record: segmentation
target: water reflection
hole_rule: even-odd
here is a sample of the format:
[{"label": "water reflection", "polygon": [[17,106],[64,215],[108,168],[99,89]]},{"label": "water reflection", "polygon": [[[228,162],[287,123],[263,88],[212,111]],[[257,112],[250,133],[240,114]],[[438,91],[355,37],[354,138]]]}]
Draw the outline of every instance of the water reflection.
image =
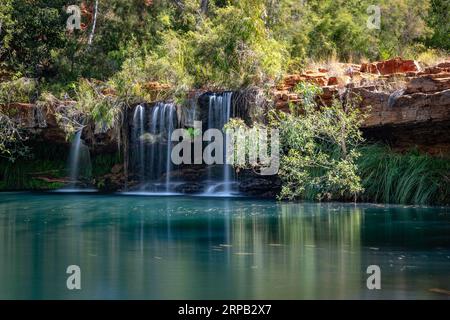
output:
[{"label": "water reflection", "polygon": [[[132,197],[57,195],[1,194],[0,199],[0,298],[41,298],[200,299],[214,298],[240,299],[442,298],[428,291],[432,288],[450,289],[450,216],[447,209],[390,207],[366,205],[281,203],[254,200],[172,197]],[[366,289],[366,267],[377,263],[382,269],[382,291],[370,291]],[[82,272],[82,291],[66,290],[66,267],[73,264],[80,265]]]}]

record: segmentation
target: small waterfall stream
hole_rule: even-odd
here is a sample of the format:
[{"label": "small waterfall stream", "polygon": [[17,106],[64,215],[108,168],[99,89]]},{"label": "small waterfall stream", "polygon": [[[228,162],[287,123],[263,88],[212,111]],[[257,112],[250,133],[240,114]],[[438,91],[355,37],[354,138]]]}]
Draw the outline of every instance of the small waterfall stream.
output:
[{"label": "small waterfall stream", "polygon": [[134,143],[137,147],[136,151],[138,155],[139,167],[140,177],[143,178],[145,173],[145,151],[144,140],[140,138],[145,134],[144,127],[145,110],[142,105],[138,105],[135,109],[133,120],[133,135]]},{"label": "small waterfall stream", "polygon": [[388,106],[389,108],[393,108],[395,105],[398,99],[404,94],[405,90],[406,89],[399,89],[391,93],[388,99]]},{"label": "small waterfall stream", "polygon": [[[232,92],[225,92],[221,94],[213,94],[209,96],[208,115],[208,129],[217,129],[223,131],[224,125],[229,122],[232,115]],[[215,168],[208,168],[208,185],[206,193],[212,195],[216,194],[225,195],[231,195],[235,184],[233,174],[233,169],[230,165],[226,164],[227,145],[226,136],[224,135],[223,159],[224,163],[221,167],[221,172],[218,176],[214,171]]]},{"label": "small waterfall stream", "polygon": [[68,166],[70,177],[70,189],[82,189],[82,180],[87,181],[91,178],[92,170],[89,148],[85,145],[81,137],[82,135],[82,130],[79,130],[75,135],[72,142],[69,157]]}]

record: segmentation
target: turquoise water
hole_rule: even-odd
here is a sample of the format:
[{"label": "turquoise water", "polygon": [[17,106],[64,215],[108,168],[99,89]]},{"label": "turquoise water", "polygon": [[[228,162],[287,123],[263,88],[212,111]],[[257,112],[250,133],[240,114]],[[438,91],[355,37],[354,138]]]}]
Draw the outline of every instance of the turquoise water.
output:
[{"label": "turquoise water", "polygon": [[[0,198],[0,299],[382,299],[445,299],[449,296],[431,292],[433,288],[450,290],[450,210],[446,208],[429,208],[373,205],[294,203],[281,203],[263,200],[192,197],[153,197],[57,194],[1,193]],[[77,264],[81,269],[81,291],[71,291],[66,288],[66,267]],[[369,265],[378,265],[381,269],[381,290],[368,290],[366,286],[366,270]]]}]

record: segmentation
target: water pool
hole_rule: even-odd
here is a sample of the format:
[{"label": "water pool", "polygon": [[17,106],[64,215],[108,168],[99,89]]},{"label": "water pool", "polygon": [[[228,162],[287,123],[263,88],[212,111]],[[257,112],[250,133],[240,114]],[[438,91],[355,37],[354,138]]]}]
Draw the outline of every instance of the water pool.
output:
[{"label": "water pool", "polygon": [[[328,204],[280,202],[237,198],[174,197],[149,197],[91,194],[58,194],[0,193],[0,299],[442,299],[449,298],[430,289],[450,290],[450,208],[434,208],[332,203]],[[372,264],[381,268],[381,290],[368,290],[366,285],[367,269]],[[68,290],[66,268],[70,265],[78,265],[81,269],[81,290]]]}]

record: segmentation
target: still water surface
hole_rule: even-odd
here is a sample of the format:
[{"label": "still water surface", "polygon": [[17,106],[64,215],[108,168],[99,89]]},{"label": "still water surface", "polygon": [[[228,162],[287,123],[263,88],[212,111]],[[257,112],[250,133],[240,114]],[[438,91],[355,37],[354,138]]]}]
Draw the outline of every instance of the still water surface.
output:
[{"label": "still water surface", "polygon": [[[251,199],[188,197],[147,197],[107,195],[0,193],[0,299],[418,299],[445,299],[449,296],[430,292],[434,288],[450,290],[450,208],[433,208],[352,204],[283,203]],[[81,266],[82,290],[70,292],[66,286],[66,268],[70,265]],[[382,269],[381,290],[369,291],[366,286],[366,270],[369,265],[378,265]]]}]

